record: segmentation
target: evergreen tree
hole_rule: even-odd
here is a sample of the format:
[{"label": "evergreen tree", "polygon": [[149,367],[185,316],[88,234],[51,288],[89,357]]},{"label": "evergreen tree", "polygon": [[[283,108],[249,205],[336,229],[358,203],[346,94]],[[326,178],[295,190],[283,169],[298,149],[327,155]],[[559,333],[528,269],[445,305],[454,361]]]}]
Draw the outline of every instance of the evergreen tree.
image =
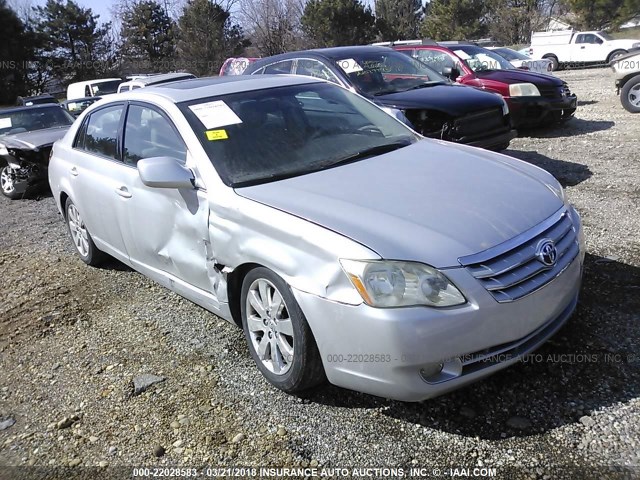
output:
[{"label": "evergreen tree", "polygon": [[370,8],[357,0],[310,0],[306,5],[301,20],[302,28],[312,45],[316,47],[327,47],[345,45],[360,45],[370,43],[375,37],[376,32],[375,25],[375,18]]}]

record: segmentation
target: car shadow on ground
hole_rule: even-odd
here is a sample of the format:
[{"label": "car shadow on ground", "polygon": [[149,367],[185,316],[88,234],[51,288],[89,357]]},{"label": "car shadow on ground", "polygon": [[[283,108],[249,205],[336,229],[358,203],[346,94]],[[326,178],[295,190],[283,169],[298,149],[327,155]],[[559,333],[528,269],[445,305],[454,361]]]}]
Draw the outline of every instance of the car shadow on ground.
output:
[{"label": "car shadow on ground", "polygon": [[[638,397],[640,393],[640,356],[639,352],[640,326],[638,315],[640,308],[640,268],[587,254],[579,307],[566,325],[548,342],[521,362],[477,383],[441,397],[414,404],[382,399],[326,385],[306,395],[306,400],[340,407],[379,409],[381,414],[413,424],[464,436],[495,440],[540,434],[561,426],[575,423],[592,412]],[[581,422],[591,423],[587,418]]]},{"label": "car shadow on ground", "polygon": [[544,169],[551,173],[560,182],[563,187],[574,186],[590,178],[593,175],[588,166],[575,162],[569,162],[561,160],[557,160],[538,153],[534,151],[508,150],[502,152],[502,153],[527,162]]},{"label": "car shadow on ground", "polygon": [[579,118],[573,118],[563,123],[544,126],[537,128],[518,128],[518,137],[545,138],[558,138],[571,137],[575,135],[581,135],[603,131],[612,128],[616,123],[608,120],[586,120]]}]

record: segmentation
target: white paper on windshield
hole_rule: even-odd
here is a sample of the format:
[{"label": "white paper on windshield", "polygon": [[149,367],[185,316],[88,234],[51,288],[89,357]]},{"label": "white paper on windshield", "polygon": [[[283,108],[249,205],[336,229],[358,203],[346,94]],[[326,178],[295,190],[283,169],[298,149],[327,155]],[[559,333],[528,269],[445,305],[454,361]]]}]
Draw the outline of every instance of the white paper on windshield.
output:
[{"label": "white paper on windshield", "polygon": [[6,118],[0,118],[0,128],[4,129],[7,128],[11,128],[12,126],[12,122],[10,117]]},{"label": "white paper on windshield", "polygon": [[461,58],[465,60],[471,58],[467,53],[462,50],[454,50],[454,54],[455,53]]},{"label": "white paper on windshield", "polygon": [[340,68],[348,74],[364,70],[362,68],[355,59],[344,59],[342,60],[338,60],[337,63]]},{"label": "white paper on windshield", "polygon": [[242,121],[224,101],[219,100],[217,101],[194,105],[189,107],[206,128],[209,129],[242,123]]}]

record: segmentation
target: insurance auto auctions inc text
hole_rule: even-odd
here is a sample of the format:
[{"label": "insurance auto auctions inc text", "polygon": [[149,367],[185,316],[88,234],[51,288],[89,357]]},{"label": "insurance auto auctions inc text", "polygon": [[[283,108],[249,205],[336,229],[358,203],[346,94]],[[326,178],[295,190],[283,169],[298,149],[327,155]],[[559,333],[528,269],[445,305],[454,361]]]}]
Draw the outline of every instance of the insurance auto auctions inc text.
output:
[{"label": "insurance auto auctions inc text", "polygon": [[482,477],[497,477],[496,468],[481,467],[459,468],[448,467],[444,468],[421,467],[401,468],[403,467],[393,468],[380,467],[372,468],[276,468],[265,467],[256,469],[256,475],[260,477],[300,477],[323,478],[413,478],[463,477],[467,478]]}]

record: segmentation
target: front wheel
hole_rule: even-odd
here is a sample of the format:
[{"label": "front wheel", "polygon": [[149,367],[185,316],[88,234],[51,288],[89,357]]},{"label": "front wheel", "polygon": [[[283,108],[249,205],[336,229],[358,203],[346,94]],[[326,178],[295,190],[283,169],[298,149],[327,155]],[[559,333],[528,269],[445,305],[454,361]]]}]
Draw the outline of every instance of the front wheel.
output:
[{"label": "front wheel", "polygon": [[621,90],[620,97],[623,107],[628,111],[632,113],[640,113],[640,74],[633,77],[626,82]]},{"label": "front wheel", "polygon": [[289,393],[301,391],[317,385],[325,380],[325,375],[317,345],[304,315],[288,286],[283,279],[267,268],[259,267],[249,272],[243,281],[241,303],[242,324],[251,355],[260,371],[269,382],[279,389]]},{"label": "front wheel", "polygon": [[15,170],[9,166],[5,165],[0,172],[0,187],[2,194],[11,199],[16,199],[20,198],[23,194],[18,192],[16,188],[15,179]]},{"label": "front wheel", "polygon": [[67,224],[67,228],[76,250],[82,261],[91,266],[98,266],[105,258],[105,254],[97,248],[75,204],[68,198],[65,205],[65,216]]}]

